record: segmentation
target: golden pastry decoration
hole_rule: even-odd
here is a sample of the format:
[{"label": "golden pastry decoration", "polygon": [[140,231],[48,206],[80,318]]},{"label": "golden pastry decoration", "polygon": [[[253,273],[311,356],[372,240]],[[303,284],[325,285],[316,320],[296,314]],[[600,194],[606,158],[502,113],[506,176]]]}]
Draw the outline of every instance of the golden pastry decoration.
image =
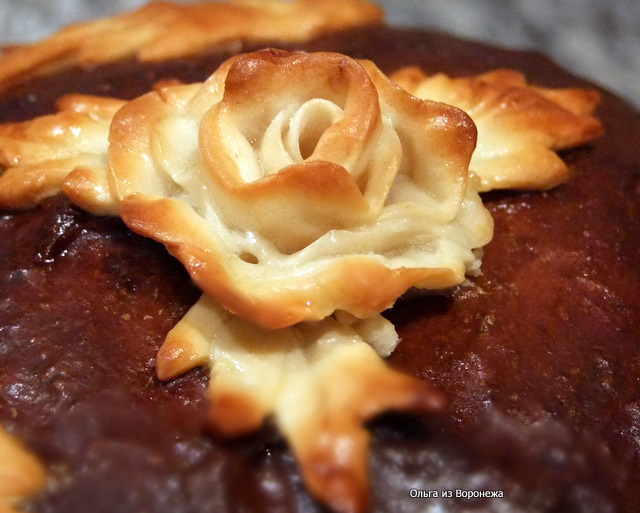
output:
[{"label": "golden pastry decoration", "polygon": [[[305,320],[320,320],[340,309],[364,319],[389,307],[410,287],[440,289],[457,285],[480,266],[476,251],[491,239],[492,221],[466,171],[475,141],[475,129],[463,111],[441,104],[416,99],[388,80],[372,65],[331,53],[305,54],[268,50],[230,59],[203,84],[164,85],[118,109],[109,129],[108,165],[72,167],[61,188],[73,201],[94,212],[119,214],[131,229],[161,242],[183,263],[199,287],[227,309],[266,328],[280,328]],[[116,101],[99,99],[93,109],[85,105],[88,130],[74,140],[50,140],[51,155],[42,154],[44,178],[60,166],[68,162],[64,157],[82,155],[83,148],[99,148],[104,133],[95,126],[100,103],[114,106]],[[36,120],[27,129],[24,125],[0,127],[0,145],[4,145],[4,131],[17,152],[16,131],[46,142],[50,125],[65,124],[66,110],[57,115]],[[0,198],[12,196],[19,167],[5,172],[12,182],[0,185]],[[10,166],[20,159],[9,154],[1,163]]]},{"label": "golden pastry decoration", "polygon": [[[56,105],[58,113],[19,123],[0,125],[0,164],[7,168],[0,177],[0,204],[6,208],[21,209],[33,207],[42,200],[60,192],[70,172],[76,173],[76,182],[80,183],[82,176],[91,175],[92,209],[96,214],[100,212],[100,192],[97,186],[99,177],[106,178],[108,139],[110,126],[115,112],[124,105],[124,101],[94,96],[68,95],[58,100]],[[110,202],[111,197],[105,183],[105,193]]]},{"label": "golden pastry decoration", "polygon": [[[457,285],[480,270],[480,249],[492,238],[492,220],[478,193],[481,181],[469,169],[476,141],[476,125],[460,108],[415,97],[384,76],[372,63],[332,53],[301,53],[266,50],[230,58],[203,84],[160,83],[154,91],[132,101],[73,95],[60,99],[58,113],[28,121],[0,126],[0,162],[6,169],[0,179],[0,206],[26,208],[60,190],[81,207],[100,215],[119,215],[132,230],[162,242],[184,265],[204,294],[167,336],[157,356],[157,377],[167,381],[198,365],[209,367],[209,427],[220,436],[237,436],[252,431],[271,418],[292,447],[309,492],[333,509],[343,513],[367,510],[367,432],[361,424],[384,410],[433,412],[443,408],[443,398],[426,383],[388,368],[382,358],[391,354],[399,340],[393,325],[379,314],[411,287],[438,289]],[[564,102],[564,91],[536,93],[536,100],[518,106],[518,113],[528,118],[547,117],[549,103]],[[461,83],[482,89],[486,98],[503,96],[503,84],[491,75]],[[598,131],[569,123],[562,145],[582,143]],[[424,78],[406,70],[396,77],[407,90],[421,96]],[[501,166],[482,168],[485,189],[504,184]],[[479,118],[479,141],[493,136],[485,131],[506,129]],[[545,188],[552,183],[536,176],[533,167],[522,167],[533,175],[522,185]],[[535,154],[539,139],[525,134],[519,140]],[[577,93],[569,95],[576,110],[583,112]]]},{"label": "golden pastry decoration", "polygon": [[42,489],[45,483],[46,475],[43,466],[37,458],[0,425],[0,510],[4,513],[18,513],[20,504],[24,500]]},{"label": "golden pastry decoration", "polygon": [[556,152],[587,143],[602,134],[602,124],[591,114],[599,102],[599,93],[590,89],[551,89],[529,85],[523,75],[513,70],[496,70],[472,77],[452,78],[442,74],[427,76],[417,68],[411,67],[396,71],[391,78],[408,91],[418,97],[442,102],[459,107],[469,114],[478,128],[478,143],[469,168],[481,177],[481,191],[496,189],[549,189],[559,184],[567,178],[568,168]]},{"label": "golden pastry decoration", "polygon": [[[16,178],[27,169],[21,196],[38,182],[35,162],[20,159],[36,141],[50,150],[38,152],[42,182],[55,184],[77,204],[98,214],[117,214],[135,231],[161,241],[185,266],[205,294],[168,335],[157,357],[159,378],[168,380],[197,365],[210,366],[211,428],[220,435],[236,436],[257,428],[271,417],[291,445],[311,493],[339,511],[364,511],[367,499],[367,433],[361,423],[384,410],[433,411],[443,407],[442,397],[425,383],[387,368],[383,360],[399,342],[394,327],[379,314],[411,286],[438,289],[459,284],[479,269],[478,250],[492,238],[492,220],[481,201],[467,168],[475,142],[475,128],[466,114],[455,108],[414,98],[385,77],[373,64],[330,53],[307,54],[267,50],[231,58],[203,84],[162,83],[152,92],[126,104],[103,98],[63,97],[59,113],[27,122],[0,127],[0,145],[9,149],[0,155],[8,169],[0,180],[0,198],[10,198]],[[117,109],[107,130],[103,119]],[[97,165],[75,160],[90,155]],[[21,206],[29,206],[43,194],[37,194]],[[58,171],[70,163],[66,178]]]},{"label": "golden pastry decoration", "polygon": [[364,0],[232,0],[224,2],[203,1],[185,4],[162,0],[150,3],[135,11],[99,20],[72,25],[35,44],[16,46],[5,50],[0,61],[0,91],[31,77],[62,71],[74,66],[88,67],[132,57],[144,62],[166,60],[191,55],[210,49],[244,42],[293,41],[305,40],[320,34],[356,26],[381,22],[383,14],[378,7]]},{"label": "golden pastry decoration", "polygon": [[305,320],[320,320],[341,309],[363,319],[386,309],[411,286],[439,289],[462,283],[467,272],[479,264],[474,250],[490,241],[493,223],[468,176],[467,168],[476,133],[465,113],[445,105],[416,100],[387,79],[370,63],[363,64],[339,54],[263,51],[230,59],[196,92],[193,86],[162,88],[127,104],[116,114],[110,130],[109,174],[121,217],[132,230],[163,243],[185,266],[198,286],[231,312],[266,328],[281,328]]},{"label": "golden pastry decoration", "polygon": [[380,315],[362,321],[343,312],[319,321],[301,323],[286,328],[266,330],[231,314],[205,295],[196,304],[169,334],[157,357],[157,375],[165,381],[195,366],[208,365],[211,374],[208,395],[210,401],[209,426],[219,436],[240,436],[258,428],[270,417],[289,444],[298,461],[307,489],[317,498],[337,512],[362,512],[367,510],[368,494],[368,433],[362,423],[387,410],[428,413],[444,408],[444,398],[427,383],[389,368],[378,353],[389,353],[398,341],[394,327]]}]

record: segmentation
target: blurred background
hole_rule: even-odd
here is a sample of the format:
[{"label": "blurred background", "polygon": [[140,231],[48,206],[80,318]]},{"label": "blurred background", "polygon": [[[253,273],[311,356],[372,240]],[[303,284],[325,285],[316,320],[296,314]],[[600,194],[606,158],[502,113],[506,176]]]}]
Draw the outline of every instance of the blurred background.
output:
[{"label": "blurred background", "polygon": [[[627,98],[640,108],[640,0],[468,0],[373,0],[386,10],[388,22],[397,25],[415,25],[440,29],[464,37],[509,47],[542,51],[568,69]],[[27,42],[43,38],[65,24],[112,14],[143,5],[147,0],[0,0],[0,44]]]}]

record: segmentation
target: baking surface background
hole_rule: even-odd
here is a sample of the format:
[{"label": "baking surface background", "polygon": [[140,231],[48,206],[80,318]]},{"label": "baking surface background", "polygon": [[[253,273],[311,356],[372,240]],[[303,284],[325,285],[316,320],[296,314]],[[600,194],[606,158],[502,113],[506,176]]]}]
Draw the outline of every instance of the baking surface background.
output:
[{"label": "baking surface background", "polygon": [[[613,2],[602,2],[598,0],[541,0],[533,2],[510,0],[494,0],[490,2],[480,2],[476,0],[374,0],[386,10],[388,19],[392,24],[417,25],[442,29],[454,34],[511,47],[538,50],[552,57],[566,68],[624,96],[640,107],[640,3],[636,0],[617,0]],[[59,27],[72,22],[104,16],[142,5],[147,0],[112,0],[108,2],[97,0],[0,0],[0,44],[31,41],[44,37]]]}]

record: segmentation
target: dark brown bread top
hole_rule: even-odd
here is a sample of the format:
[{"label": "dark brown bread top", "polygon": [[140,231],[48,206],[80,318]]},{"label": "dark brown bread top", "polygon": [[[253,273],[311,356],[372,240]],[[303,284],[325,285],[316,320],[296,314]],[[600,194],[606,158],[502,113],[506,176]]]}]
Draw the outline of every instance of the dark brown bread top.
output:
[{"label": "dark brown bread top", "polygon": [[[371,460],[373,511],[404,512],[423,511],[440,504],[445,511],[636,511],[640,508],[640,149],[640,117],[625,103],[606,93],[597,115],[605,126],[606,135],[592,144],[563,154],[571,169],[570,181],[547,193],[491,193],[484,198],[496,221],[495,239],[486,247],[482,277],[445,295],[400,301],[389,314],[403,340],[391,358],[392,364],[433,382],[449,399],[449,409],[442,417],[421,418],[389,415],[374,422]],[[31,211],[0,214],[0,420],[47,463],[55,483],[29,506],[37,512],[77,512],[322,511],[305,492],[292,457],[276,432],[268,427],[253,436],[227,443],[204,434],[206,373],[198,370],[164,385],[154,377],[154,356],[166,333],[199,296],[184,271],[159,245],[130,233],[117,219],[92,217],[57,196]],[[534,84],[562,87],[587,85],[539,55],[496,49],[434,33],[377,28],[358,30],[309,42],[303,49],[337,51],[374,60],[386,73],[406,64],[421,65],[425,71],[464,75],[505,67],[523,71]],[[4,93],[0,121],[24,119],[52,111],[55,98],[68,91],[133,98],[162,78],[204,80],[227,55],[217,54],[144,67],[132,61],[35,80]],[[469,500],[455,497],[455,490],[503,490],[503,499]],[[411,498],[411,490],[453,490],[454,498]]]}]

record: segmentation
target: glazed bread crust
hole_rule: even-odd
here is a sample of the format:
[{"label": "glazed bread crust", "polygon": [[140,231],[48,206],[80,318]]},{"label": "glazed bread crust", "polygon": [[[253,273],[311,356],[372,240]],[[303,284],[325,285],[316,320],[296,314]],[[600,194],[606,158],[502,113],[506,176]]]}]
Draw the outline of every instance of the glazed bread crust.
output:
[{"label": "glazed bread crust", "polygon": [[[587,511],[596,504],[602,510],[634,511],[638,505],[637,428],[640,322],[638,148],[627,143],[640,135],[638,117],[621,101],[605,93],[598,113],[606,134],[590,145],[562,154],[570,179],[548,193],[489,193],[484,199],[496,222],[495,237],[485,250],[482,276],[449,294],[403,301],[386,315],[395,322],[402,340],[390,363],[432,383],[449,398],[449,410],[438,418],[387,417],[374,423],[371,462],[373,511],[417,511],[432,499],[411,499],[410,487],[427,490],[483,488],[504,491],[505,499],[483,501],[486,510]],[[51,469],[72,477],[34,500],[33,508],[43,511],[109,511],[116,499],[122,511],[271,510],[284,505],[289,511],[322,511],[300,486],[298,471],[280,437],[268,428],[235,444],[202,435],[206,423],[205,374],[198,369],[165,385],[154,379],[153,358],[167,332],[198,297],[181,267],[156,244],[131,234],[118,220],[87,215],[56,196],[35,209],[19,213],[4,212],[0,219],[3,305],[0,310],[3,374],[1,421],[35,450]],[[379,28],[357,30],[312,41],[294,48],[335,51],[371,59],[387,73],[406,65],[419,65],[425,73],[476,74],[501,66],[523,71],[529,82],[546,87],[586,86],[540,56],[497,50],[435,34]],[[51,111],[52,102],[72,85],[76,91],[131,98],[150,88],[159,78],[205,79],[226,55],[209,55],[198,59],[145,66],[127,62],[90,71],[79,70],[17,86],[4,95],[6,122]],[[438,498],[448,511],[463,511],[467,502]],[[23,100],[31,93],[37,102]]]}]

